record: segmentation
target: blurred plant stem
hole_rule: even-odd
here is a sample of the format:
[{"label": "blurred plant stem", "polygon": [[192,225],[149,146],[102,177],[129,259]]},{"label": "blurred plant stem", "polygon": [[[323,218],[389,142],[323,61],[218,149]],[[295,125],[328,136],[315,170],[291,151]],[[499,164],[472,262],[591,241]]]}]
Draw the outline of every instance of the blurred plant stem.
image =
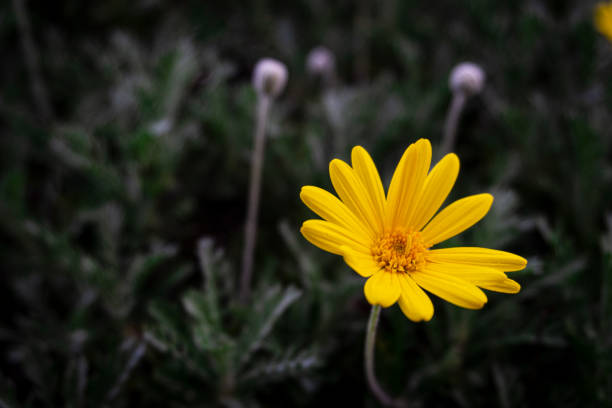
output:
[{"label": "blurred plant stem", "polygon": [[48,122],[53,119],[53,114],[44,82],[40,73],[38,52],[34,43],[29,19],[27,9],[25,4],[25,0],[13,0],[13,6],[21,40],[26,65],[31,82],[31,92],[38,111],[44,121]]},{"label": "blurred plant stem", "polygon": [[370,3],[366,1],[359,1],[357,5],[357,10],[353,20],[353,25],[354,35],[353,46],[355,55],[354,60],[354,71],[355,77],[362,81],[368,81],[370,68],[370,40],[372,23],[371,18]]},{"label": "blurred plant stem", "polygon": [[458,91],[453,93],[453,98],[447,114],[443,138],[440,151],[441,157],[450,152],[454,149],[458,123],[461,114],[467,98],[465,92]]},{"label": "blurred plant stem", "polygon": [[376,337],[376,333],[381,307],[380,305],[373,305],[370,314],[367,327],[364,358],[365,356],[365,367],[367,383],[372,392],[382,405],[389,406],[393,406],[393,400],[382,388],[378,383],[375,373],[374,348]]},{"label": "blurred plant stem", "polygon": [[257,221],[261,181],[261,176],[264,156],[265,138],[265,133],[268,117],[269,110],[272,100],[271,96],[263,95],[258,96],[257,108],[255,138],[255,146],[252,154],[251,171],[251,176],[249,188],[248,205],[245,229],[245,242],[242,260],[242,267],[240,289],[240,298],[244,303],[248,300],[250,293],[250,283],[251,279],[255,244],[256,243]]}]

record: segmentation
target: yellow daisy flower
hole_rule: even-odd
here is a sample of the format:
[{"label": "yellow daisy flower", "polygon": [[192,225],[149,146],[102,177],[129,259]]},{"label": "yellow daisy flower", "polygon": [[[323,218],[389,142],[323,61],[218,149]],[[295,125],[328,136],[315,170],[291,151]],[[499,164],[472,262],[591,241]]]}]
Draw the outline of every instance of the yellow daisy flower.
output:
[{"label": "yellow daisy flower", "polygon": [[300,195],[301,200],[324,220],[306,220],[300,231],[309,242],[326,251],[343,256],[346,263],[360,275],[368,278],[363,289],[369,304],[388,307],[398,302],[403,313],[413,321],[429,321],[435,312],[432,303],[424,289],[458,306],[470,309],[481,309],[488,299],[480,288],[507,293],[518,293],[520,285],[506,276],[505,272],[522,270],[527,262],[524,258],[504,251],[474,247],[432,249],[433,246],[466,230],[485,216],[494,200],[490,194],[477,194],[457,200],[434,216],[451,191],[459,171],[459,160],[455,154],[448,154],[429,172],[432,153],[429,140],[421,139],[408,147],[395,170],[386,196],[377,170],[368,152],[358,145],[352,151],[352,167],[338,159],[332,160],[329,167],[332,184],[340,199],[323,189],[312,186],[303,186]]},{"label": "yellow daisy flower", "polygon": [[599,32],[604,35],[612,42],[612,1],[607,3],[598,3],[595,9],[594,22],[596,27]]}]

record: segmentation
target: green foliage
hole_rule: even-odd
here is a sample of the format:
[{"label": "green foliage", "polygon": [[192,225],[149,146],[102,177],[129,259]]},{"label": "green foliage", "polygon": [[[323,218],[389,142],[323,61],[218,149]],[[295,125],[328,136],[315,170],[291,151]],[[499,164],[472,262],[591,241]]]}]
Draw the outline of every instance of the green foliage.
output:
[{"label": "green foliage", "polygon": [[[183,312],[169,304],[153,304],[150,311],[155,323],[145,334],[147,341],[157,349],[174,357],[182,372],[189,373],[201,381],[212,386],[211,393],[214,397],[206,394],[202,402],[210,402],[216,398],[219,404],[239,405],[248,402],[254,388],[270,382],[306,374],[318,365],[318,358],[315,352],[310,350],[295,351],[274,341],[270,336],[275,325],[287,308],[300,298],[302,292],[292,286],[282,290],[278,285],[260,289],[253,294],[255,301],[251,307],[233,304],[231,300],[235,291],[232,285],[220,286],[220,280],[232,271],[224,261],[222,252],[214,250],[212,240],[203,238],[198,244],[198,258],[204,277],[205,287],[202,291],[189,290],[182,297]],[[160,378],[170,377],[171,373],[164,372],[162,367],[159,374]],[[190,404],[198,401],[188,400]]]}]

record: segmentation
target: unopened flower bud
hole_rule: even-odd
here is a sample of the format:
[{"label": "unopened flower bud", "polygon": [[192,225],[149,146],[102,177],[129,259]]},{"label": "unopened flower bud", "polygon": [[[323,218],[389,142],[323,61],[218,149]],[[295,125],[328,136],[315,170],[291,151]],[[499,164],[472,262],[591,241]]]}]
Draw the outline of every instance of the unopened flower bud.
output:
[{"label": "unopened flower bud", "polygon": [[308,72],[313,75],[319,75],[325,77],[333,75],[335,68],[335,58],[332,52],[327,47],[319,46],[310,51],[307,57],[307,62],[306,64]]},{"label": "unopened flower bud", "polygon": [[283,90],[286,84],[288,76],[287,68],[284,64],[277,60],[269,58],[264,58],[259,61],[255,67],[253,77],[253,85],[256,91],[260,94],[272,97],[278,96]]},{"label": "unopened flower bud", "polygon": [[476,64],[468,62],[463,62],[454,67],[450,75],[449,84],[451,89],[454,93],[458,92],[462,92],[468,95],[473,95],[479,93],[483,88],[485,80],[485,74],[481,67]]}]

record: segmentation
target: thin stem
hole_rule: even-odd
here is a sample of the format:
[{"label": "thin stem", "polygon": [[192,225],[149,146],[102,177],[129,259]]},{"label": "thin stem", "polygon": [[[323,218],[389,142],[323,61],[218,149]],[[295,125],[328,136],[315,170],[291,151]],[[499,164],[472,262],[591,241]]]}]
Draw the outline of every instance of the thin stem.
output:
[{"label": "thin stem", "polygon": [[373,305],[371,311],[367,326],[365,349],[365,365],[366,377],[369,387],[380,403],[386,406],[390,406],[393,405],[393,400],[381,387],[378,383],[376,378],[375,371],[374,348],[376,337],[376,333],[381,307],[380,305]]},{"label": "thin stem", "polygon": [[34,42],[25,0],[13,0],[13,6],[20,36],[27,69],[30,77],[31,90],[38,112],[45,121],[52,120],[53,114],[45,85],[40,72],[38,52]]},{"label": "thin stem", "polygon": [[245,244],[243,252],[241,280],[240,298],[243,302],[247,301],[250,294],[250,284],[252,271],[254,251],[256,239],[257,223],[262,168],[264,156],[265,138],[265,133],[271,100],[269,96],[262,95],[258,98],[255,137],[255,146],[252,154],[251,171],[251,176],[249,188],[248,205],[245,228]]},{"label": "thin stem", "polygon": [[358,2],[357,9],[353,19],[353,47],[355,52],[354,63],[354,72],[356,77],[362,82],[367,81],[369,77],[370,65],[370,50],[371,30],[372,24],[370,13],[370,2],[363,0]]},{"label": "thin stem", "polygon": [[447,116],[445,126],[444,135],[441,148],[440,150],[442,155],[446,154],[452,151],[454,147],[459,119],[464,106],[465,105],[466,97],[465,93],[459,91],[454,93],[452,101]]}]

